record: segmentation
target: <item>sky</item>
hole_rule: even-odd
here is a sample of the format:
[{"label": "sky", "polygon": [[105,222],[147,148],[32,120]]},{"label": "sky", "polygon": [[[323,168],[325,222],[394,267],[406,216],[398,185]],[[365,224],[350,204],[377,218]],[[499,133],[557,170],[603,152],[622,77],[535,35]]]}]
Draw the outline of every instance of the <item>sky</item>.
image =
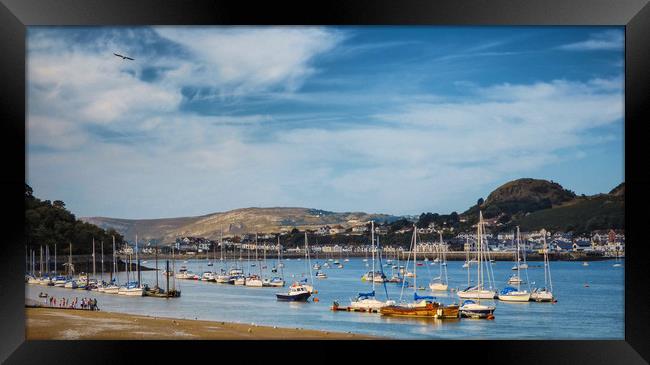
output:
[{"label": "sky", "polygon": [[[403,26],[327,27],[183,27],[27,27],[27,182],[41,199],[62,200],[76,216],[102,216],[124,218],[152,218],[193,216],[248,207],[306,207],[340,212],[357,211],[403,215],[462,212],[505,182],[524,177],[552,180],[579,194],[606,193],[624,180],[624,27]],[[123,60],[112,53],[127,55],[135,60]]]}]

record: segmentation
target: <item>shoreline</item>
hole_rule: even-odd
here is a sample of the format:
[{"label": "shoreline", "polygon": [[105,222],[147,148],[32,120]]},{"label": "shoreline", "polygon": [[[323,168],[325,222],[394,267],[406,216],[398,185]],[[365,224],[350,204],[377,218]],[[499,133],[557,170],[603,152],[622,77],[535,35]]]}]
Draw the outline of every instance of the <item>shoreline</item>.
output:
[{"label": "shoreline", "polygon": [[115,312],[80,310],[64,310],[56,308],[37,308],[25,307],[25,340],[159,340],[177,339],[198,340],[340,340],[369,340],[381,338],[368,335],[296,328],[287,328],[218,321],[196,320],[126,314]]}]

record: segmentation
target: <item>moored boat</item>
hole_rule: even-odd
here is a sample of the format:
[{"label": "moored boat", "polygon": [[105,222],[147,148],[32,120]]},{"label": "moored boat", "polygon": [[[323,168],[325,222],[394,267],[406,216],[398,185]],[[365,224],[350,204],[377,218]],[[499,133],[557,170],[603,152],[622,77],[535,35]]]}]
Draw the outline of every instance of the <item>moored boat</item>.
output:
[{"label": "moored boat", "polygon": [[[494,318],[493,312],[497,307],[493,305],[482,305],[480,302],[481,299],[494,299],[497,292],[491,289],[487,290],[483,288],[483,265],[484,259],[483,254],[483,250],[488,248],[484,246],[483,228],[484,224],[482,213],[483,212],[479,211],[479,221],[477,225],[477,285],[458,292],[457,294],[461,299],[476,298],[477,302],[470,300],[465,300],[459,309],[460,315],[464,317],[473,318],[485,318],[490,319]],[[488,273],[488,280],[490,280],[490,265],[486,265]],[[468,284],[469,282],[469,269],[468,271]],[[487,256],[485,259],[490,260]]]},{"label": "moored boat", "polygon": [[289,289],[289,291],[285,293],[276,293],[277,300],[282,301],[307,301],[310,296],[311,296],[311,292],[303,285],[299,283],[294,283]]},{"label": "moored boat", "polygon": [[496,308],[495,306],[491,305],[484,305],[477,303],[472,300],[465,300],[462,305],[459,309],[461,317],[470,318],[480,319],[493,317],[493,314]]}]

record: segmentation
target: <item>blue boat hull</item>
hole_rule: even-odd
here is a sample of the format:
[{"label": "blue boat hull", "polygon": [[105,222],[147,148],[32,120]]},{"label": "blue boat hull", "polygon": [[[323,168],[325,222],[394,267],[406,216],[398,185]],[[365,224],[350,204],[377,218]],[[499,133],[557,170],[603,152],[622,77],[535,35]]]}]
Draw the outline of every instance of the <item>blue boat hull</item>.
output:
[{"label": "blue boat hull", "polygon": [[307,292],[305,293],[301,293],[296,295],[280,294],[276,294],[277,300],[282,301],[307,301],[311,294]]}]

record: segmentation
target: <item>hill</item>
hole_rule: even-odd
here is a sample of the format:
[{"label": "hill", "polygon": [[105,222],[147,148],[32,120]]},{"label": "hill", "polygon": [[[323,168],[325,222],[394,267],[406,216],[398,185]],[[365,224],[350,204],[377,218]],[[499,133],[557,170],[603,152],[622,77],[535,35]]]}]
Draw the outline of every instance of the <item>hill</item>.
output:
[{"label": "hill", "polygon": [[554,208],[537,211],[521,217],[512,223],[517,224],[525,231],[537,230],[543,228],[552,231],[562,231],[566,232],[571,231],[578,233],[584,233],[600,229],[624,229],[624,199],[621,195],[607,194],[601,194],[590,197],[578,198],[570,204]]},{"label": "hill", "polygon": [[91,253],[93,238],[97,244],[98,249],[101,242],[106,244],[104,252],[107,254],[112,253],[111,243],[114,236],[117,247],[122,244],[123,236],[111,229],[104,229],[76,218],[74,214],[67,210],[63,201],[57,200],[53,201],[40,199],[35,196],[31,187],[25,183],[25,241],[29,249],[39,250],[42,246],[47,245],[53,250],[53,246],[58,244],[58,254],[65,255],[69,253],[69,243],[74,244],[73,250],[74,254],[86,254]]},{"label": "hill", "polygon": [[522,178],[505,183],[490,193],[484,202],[481,198],[476,204],[461,215],[474,224],[478,218],[478,209],[482,210],[485,218],[502,217],[503,221],[509,221],[511,217],[536,211],[555,207],[571,201],[576,198],[576,194],[569,190],[563,188],[560,184],[550,181],[528,178]]},{"label": "hill", "polygon": [[495,230],[500,231],[512,230],[517,224],[525,231],[537,230],[543,228],[554,231],[572,231],[579,234],[601,229],[624,229],[625,183],[621,183],[607,194],[598,194],[591,196],[578,196],[573,192],[563,188],[560,184],[550,181],[525,178],[512,181],[500,186],[491,193],[485,201],[480,200],[473,206],[461,215],[470,224],[476,224],[479,208],[483,211],[486,218],[498,218]]},{"label": "hill", "polygon": [[109,218],[103,217],[86,217],[80,219],[106,229],[111,228],[123,234],[127,240],[134,240],[136,232],[141,239],[170,242],[181,236],[194,236],[212,239],[218,239],[222,231],[224,235],[238,235],[257,232],[274,233],[295,228],[302,229],[314,229],[326,225],[339,225],[348,228],[358,225],[371,219],[391,222],[399,217],[381,214],[371,214],[360,212],[349,212],[339,213],[307,208],[285,207],[275,207],[271,208],[246,208],[194,217],[137,220]]}]

